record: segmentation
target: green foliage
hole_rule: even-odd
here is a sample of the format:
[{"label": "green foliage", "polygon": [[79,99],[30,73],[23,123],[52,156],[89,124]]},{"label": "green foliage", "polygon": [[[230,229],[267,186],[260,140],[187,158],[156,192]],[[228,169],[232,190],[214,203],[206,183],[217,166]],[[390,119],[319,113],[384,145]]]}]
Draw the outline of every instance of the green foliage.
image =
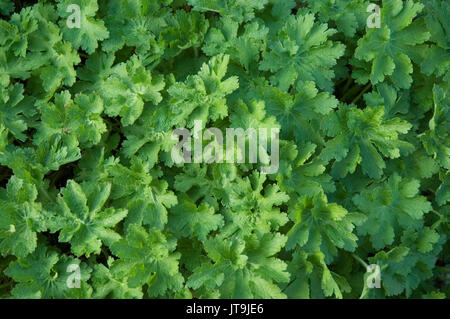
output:
[{"label": "green foliage", "polygon": [[71,250],[76,256],[80,256],[84,254],[88,256],[92,253],[100,253],[102,243],[109,246],[121,238],[119,234],[110,229],[122,220],[127,214],[127,210],[116,210],[111,207],[102,210],[111,192],[111,184],[101,185],[89,183],[80,185],[73,181],[69,181],[66,187],[59,192],[63,195],[58,197],[56,206],[49,222],[49,229],[53,232],[59,231],[59,242],[70,242],[71,246]]},{"label": "green foliage", "polygon": [[303,251],[314,253],[321,250],[325,256],[327,261],[331,261],[337,254],[339,248],[349,251],[354,251],[357,246],[356,242],[358,238],[353,232],[355,220],[361,219],[363,216],[356,216],[348,213],[344,207],[334,203],[329,204],[325,195],[323,193],[310,198],[305,196],[301,198],[289,212],[290,219],[295,223],[288,233],[288,241],[286,247],[289,251],[297,247],[301,247]]},{"label": "green foliage", "polygon": [[327,91],[331,91],[334,74],[332,67],[336,64],[336,60],[344,54],[344,45],[338,42],[328,40],[337,31],[334,29],[329,29],[326,24],[317,24],[313,14],[297,14],[297,16],[290,16],[283,27],[279,31],[268,43],[269,50],[264,52],[263,59],[260,65],[260,69],[274,73],[270,78],[272,84],[278,87],[282,90],[286,90],[293,84],[297,82],[300,86],[302,82],[309,81],[315,81],[318,87]]},{"label": "green foliage", "polygon": [[274,234],[267,233],[263,235],[254,235],[241,239],[230,239],[212,238],[204,243],[205,250],[210,260],[205,262],[199,267],[195,269],[193,274],[188,278],[187,286],[196,289],[204,287],[208,290],[218,289],[221,297],[226,298],[286,298],[276,283],[288,282],[289,278],[289,274],[286,270],[287,266],[284,262],[277,258],[273,257],[282,247],[286,243],[286,238],[279,234]]},{"label": "green foliage", "polygon": [[184,279],[179,270],[179,263],[180,253],[173,252],[176,242],[169,240],[158,230],[154,228],[148,232],[142,227],[134,224],[129,226],[127,236],[114,243],[111,249],[114,255],[118,256],[118,260],[112,267],[112,271],[120,276],[128,276],[127,282],[131,288],[139,287],[145,284],[148,284],[148,295],[154,297],[159,296],[167,292],[167,290],[178,292],[183,286]]},{"label": "green foliage", "polygon": [[424,196],[417,196],[420,185],[418,181],[413,179],[403,179],[395,173],[387,181],[381,184],[373,184],[359,194],[355,195],[353,200],[360,210],[367,215],[367,219],[363,225],[358,229],[363,235],[368,234],[373,245],[377,249],[382,249],[387,245],[391,245],[395,239],[395,235],[403,233],[398,229],[413,229],[417,230],[423,227],[423,215],[431,210],[431,205]]},{"label": "green foliage", "polygon": [[[61,255],[56,251],[49,249],[43,241],[33,253],[24,258],[21,258],[11,263],[5,271],[5,274],[13,279],[17,283],[11,292],[14,297],[19,298],[89,298],[92,292],[92,288],[86,283],[90,276],[91,269],[79,260],[71,256]],[[80,287],[69,288],[67,282],[71,273],[66,270],[71,264],[80,267],[81,280]]]},{"label": "green foliage", "polygon": [[36,187],[32,184],[27,183],[13,175],[7,185],[6,189],[1,189],[1,196],[0,205],[2,212],[0,223],[0,250],[3,256],[10,254],[20,257],[24,257],[34,251],[37,245],[37,232],[45,231],[46,227],[41,205],[35,202],[37,195]]},{"label": "green foliage", "polygon": [[[59,0],[57,7],[58,14],[62,18],[59,22],[64,40],[70,42],[75,49],[81,48],[90,54],[93,53],[98,46],[98,41],[108,38],[109,34],[108,30],[106,29],[102,20],[94,18],[98,9],[97,0],[93,1],[83,0],[74,1],[70,0]],[[67,26],[66,19],[71,15],[71,11],[67,12],[68,5],[78,5],[81,11],[80,20],[80,28],[70,28]]]},{"label": "green foliage", "polygon": [[[449,6],[446,0],[303,0],[60,0],[20,1],[0,0],[0,298],[415,298],[448,299],[450,191],[450,103]],[[170,154],[178,141],[171,135],[175,128],[193,128],[199,119],[203,128],[279,129],[279,170],[267,175],[260,171],[265,163],[231,163],[223,162],[177,163]],[[367,27],[369,3],[380,5],[380,28]],[[378,265],[381,272],[381,288],[370,288],[368,265]],[[80,7],[80,29],[66,23],[75,11],[66,10],[71,3]],[[272,155],[273,137],[268,138],[269,145],[258,154],[260,160]],[[250,148],[252,140],[247,136],[243,142]]]},{"label": "green foliage", "polygon": [[120,115],[122,119],[122,125],[127,126],[133,124],[142,113],[145,102],[151,102],[157,105],[162,99],[160,92],[164,87],[164,82],[161,76],[153,79],[149,71],[145,69],[140,60],[136,56],[132,56],[129,61],[115,65],[110,75],[99,89],[105,101],[105,113],[111,116],[115,116]]},{"label": "green foliage", "polygon": [[358,41],[358,46],[355,51],[355,58],[370,62],[370,80],[373,85],[384,81],[386,76],[396,86],[400,88],[409,88],[412,81],[411,74],[413,70],[413,65],[411,59],[417,57],[422,49],[421,45],[430,38],[430,33],[423,25],[423,19],[413,21],[416,15],[422,11],[423,5],[412,0],[403,1],[399,0],[383,0],[380,14],[381,18],[381,27],[368,29],[366,35]]}]

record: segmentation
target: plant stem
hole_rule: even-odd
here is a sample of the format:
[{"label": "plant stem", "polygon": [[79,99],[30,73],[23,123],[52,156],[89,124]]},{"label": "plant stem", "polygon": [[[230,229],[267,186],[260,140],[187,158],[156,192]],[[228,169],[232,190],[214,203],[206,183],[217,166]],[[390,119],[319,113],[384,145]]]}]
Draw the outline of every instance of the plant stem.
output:
[{"label": "plant stem", "polygon": [[355,254],[352,254],[353,257],[362,265],[366,268],[368,267],[368,264],[361,259],[360,257]]},{"label": "plant stem", "polygon": [[445,272],[444,273],[450,274],[450,268],[437,266],[435,267],[436,269],[437,270],[441,272]]},{"label": "plant stem", "polygon": [[349,78],[348,78],[346,83],[343,89],[343,93],[344,91],[345,93],[351,84],[352,82],[352,78],[350,75]]},{"label": "plant stem", "polygon": [[354,98],[350,104],[353,104],[357,102],[363,95],[365,93],[370,89],[371,85],[370,82],[358,95],[356,98]]},{"label": "plant stem", "polygon": [[12,282],[10,281],[5,283],[4,283],[0,285],[0,289],[2,289],[8,287],[12,285]]},{"label": "plant stem", "polygon": [[443,216],[438,212],[434,210],[431,210],[431,212],[432,212],[441,218],[443,218]]},{"label": "plant stem", "polygon": [[360,297],[358,298],[360,299],[364,299],[368,293],[370,291],[367,289],[368,288],[364,286],[363,290]]},{"label": "plant stem", "polygon": [[341,101],[345,101],[349,96],[351,96],[360,89],[361,86],[357,85],[353,87],[350,90],[346,91],[342,98],[341,97]]}]

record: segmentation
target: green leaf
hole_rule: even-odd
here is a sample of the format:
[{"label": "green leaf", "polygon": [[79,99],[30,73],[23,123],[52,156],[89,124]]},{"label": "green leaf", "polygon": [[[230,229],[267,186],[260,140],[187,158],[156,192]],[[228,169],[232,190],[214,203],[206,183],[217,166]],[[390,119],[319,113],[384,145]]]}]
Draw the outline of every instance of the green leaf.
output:
[{"label": "green leaf", "polygon": [[307,299],[312,298],[322,298],[334,296],[340,300],[342,297],[342,292],[347,290],[348,284],[345,280],[343,282],[337,274],[331,272],[328,268],[324,260],[325,257],[320,251],[313,254],[308,254],[298,249],[293,255],[293,259],[288,266],[288,270],[292,275],[291,282],[284,287],[284,292],[287,294],[288,298]]},{"label": "green leaf", "polygon": [[101,94],[105,101],[105,111],[108,115],[113,116],[121,115],[121,123],[125,126],[133,124],[142,113],[145,102],[151,102],[156,105],[163,99],[160,93],[165,84],[161,76],[152,77],[151,73],[142,65],[142,61],[136,56],[132,56],[128,62],[117,64],[114,68],[112,73],[101,87]]},{"label": "green leaf", "polygon": [[332,67],[336,64],[336,60],[344,54],[344,46],[340,43],[327,39],[337,31],[333,29],[328,29],[326,24],[314,24],[315,19],[313,14],[297,14],[297,16],[289,16],[284,26],[278,33],[276,38],[269,42],[269,50],[263,54],[263,59],[260,65],[260,69],[264,71],[269,71],[274,74],[271,78],[271,82],[282,90],[287,91],[291,85],[295,84],[300,85],[306,81],[315,81],[318,88],[328,91],[331,91],[334,74]]},{"label": "green leaf", "polygon": [[35,113],[34,109],[32,105],[33,100],[30,96],[24,97],[24,90],[22,84],[16,83],[13,85],[9,86],[5,93],[7,94],[0,101],[0,124],[4,125],[14,136],[16,138],[22,141],[25,141],[27,137],[24,133],[28,126],[28,122],[27,118]]},{"label": "green leaf", "polygon": [[365,25],[368,14],[366,13],[366,9],[369,3],[367,1],[357,0],[350,1],[344,0],[305,0],[312,12],[318,15],[320,22],[325,23],[333,21],[336,25],[338,30],[348,37],[353,37],[357,31],[361,30]]},{"label": "green leaf", "polygon": [[432,209],[431,204],[424,196],[417,195],[420,185],[419,181],[413,179],[401,178],[396,172],[386,182],[374,184],[365,190],[353,197],[353,200],[360,210],[367,215],[367,221],[358,228],[358,233],[362,235],[369,235],[373,246],[377,249],[382,249],[387,245],[391,245],[398,236],[399,231],[403,229],[412,229],[417,230],[423,227],[423,216]]},{"label": "green leaf", "polygon": [[281,248],[284,244],[287,238],[279,234],[266,234],[261,236],[253,235],[249,237],[244,241],[236,239],[231,239],[211,238],[205,242],[205,249],[211,261],[203,264],[194,270],[194,273],[188,278],[187,285],[195,290],[203,287],[209,290],[218,288],[221,298],[285,298],[285,296],[275,283],[289,282],[289,275],[286,269],[286,264],[278,258],[273,257]]},{"label": "green leaf", "polygon": [[412,79],[411,74],[413,70],[411,59],[418,59],[422,44],[429,39],[430,34],[423,26],[423,21],[417,20],[412,20],[423,10],[423,5],[410,0],[405,1],[397,0],[383,0],[380,12],[380,28],[367,28],[366,34],[358,42],[358,46],[355,51],[355,57],[370,63],[371,67],[370,72],[370,80],[373,85],[384,81],[386,77],[397,87],[408,89],[411,85]]},{"label": "green leaf", "polygon": [[268,0],[249,0],[244,2],[237,0],[221,0],[217,1],[213,0],[188,0],[189,5],[193,6],[193,10],[199,11],[201,12],[210,11],[218,13],[223,16],[227,16],[232,18],[238,22],[251,20],[255,15],[255,11],[263,9]]},{"label": "green leaf", "polygon": [[[46,299],[53,298],[90,298],[93,289],[86,283],[90,277],[91,269],[84,263],[78,259],[64,255],[59,255],[57,251],[50,249],[41,241],[35,252],[25,258],[21,258],[11,263],[4,273],[18,283],[12,290],[12,295],[16,298],[21,298],[25,299],[32,298],[42,298]],[[79,275],[77,288],[77,274]]]},{"label": "green leaf", "polygon": [[349,251],[354,251],[357,246],[357,236],[353,233],[355,226],[352,218],[352,214],[347,212],[345,208],[335,203],[328,203],[325,194],[321,193],[311,197],[303,196],[295,201],[289,209],[289,215],[290,219],[294,224],[287,234],[288,238],[286,249],[292,250],[297,247],[301,247],[303,251],[314,254],[317,251],[322,251],[325,257],[325,261],[330,262],[338,253],[338,249],[343,249]]},{"label": "green leaf", "polygon": [[[330,135],[336,136],[327,141],[325,147],[319,156],[324,160],[335,159],[332,170],[332,174],[337,177],[344,177],[349,173],[353,173],[359,162],[364,173],[372,178],[379,179],[385,167],[385,163],[380,153],[385,156],[391,158],[397,158],[402,154],[409,154],[414,148],[411,144],[398,138],[399,134],[406,134],[411,127],[411,124],[399,118],[384,120],[384,109],[382,106],[371,108],[359,109],[352,105],[341,104],[338,111],[330,117],[329,122],[325,125]],[[337,129],[339,133],[335,134],[334,129]],[[330,129],[332,124],[335,128]]]},{"label": "green leaf", "polygon": [[[98,46],[98,42],[109,37],[109,32],[105,27],[103,21],[95,18],[96,13],[98,10],[97,0],[93,1],[89,0],[58,0],[57,9],[58,13],[61,17],[59,24],[62,30],[64,40],[69,41],[75,49],[81,48],[90,54],[93,53]],[[80,27],[69,28],[67,20],[74,12],[69,10],[69,5],[77,5],[80,10]]]},{"label": "green leaf", "polygon": [[0,205],[2,213],[0,216],[0,251],[3,256],[10,254],[20,257],[24,257],[33,252],[37,246],[37,233],[47,230],[44,215],[40,203],[36,202],[37,194],[36,188],[33,184],[27,183],[13,175],[8,182],[6,189],[0,189]]},{"label": "green leaf", "polygon": [[108,246],[121,239],[120,235],[112,229],[117,224],[127,215],[127,210],[117,210],[111,207],[104,208],[106,202],[111,192],[111,184],[89,184],[85,183],[80,185],[72,180],[68,182],[66,187],[61,190],[61,195],[57,199],[57,205],[54,209],[54,215],[49,222],[49,227],[52,232],[60,231],[58,238],[60,242],[67,242],[71,244],[71,250],[76,256],[80,256],[84,255],[88,256],[92,253],[99,254],[102,243]]},{"label": "green leaf", "polygon": [[216,230],[222,226],[223,226],[223,216],[214,213],[214,209],[206,203],[204,203],[198,206],[185,195],[180,198],[180,204],[172,208],[168,226],[174,230],[180,236],[195,237],[202,241],[206,240],[208,234],[212,231]]},{"label": "green leaf", "polygon": [[98,264],[94,266],[94,271],[92,277],[92,282],[94,289],[93,297],[105,299],[106,298],[121,299],[140,298],[144,297],[140,287],[136,288],[132,288],[128,287],[127,281],[127,277],[118,277],[111,273],[111,269],[114,265],[114,261],[112,257],[108,260],[108,268],[102,264]]},{"label": "green leaf", "polygon": [[128,228],[126,237],[113,244],[111,251],[120,258],[114,265],[112,269],[112,273],[121,277],[127,274],[129,287],[134,288],[147,284],[149,296],[154,297],[160,296],[168,291],[180,291],[183,285],[183,277],[179,272],[179,268],[178,261],[181,254],[172,252],[174,247],[169,243],[164,235],[159,230],[152,228],[148,233],[143,227],[131,224]]},{"label": "green leaf", "polygon": [[429,129],[425,133],[420,136],[425,149],[429,155],[433,156],[443,168],[450,169],[450,136],[449,132],[450,126],[450,113],[449,108],[450,104],[449,87],[447,86],[441,87],[435,84],[433,88],[434,111],[433,116],[428,123]]},{"label": "green leaf", "polygon": [[128,210],[128,214],[125,220],[125,227],[131,224],[148,225],[163,230],[168,220],[168,215],[167,208],[171,207],[177,203],[177,198],[172,191],[168,191],[168,183],[164,180],[160,180],[152,176],[141,160],[137,159],[132,159],[130,168],[117,163],[107,166],[106,170],[112,178],[112,190],[111,197],[116,205]]},{"label": "green leaf", "polygon": [[103,101],[98,95],[90,93],[90,95],[80,94],[76,95],[73,102],[70,94],[67,90],[55,95],[54,103],[41,100],[37,102],[41,115],[42,121],[37,130],[34,141],[40,144],[55,136],[73,135],[82,145],[91,146],[99,143],[102,135],[106,130],[106,126],[101,116],[103,109]]}]

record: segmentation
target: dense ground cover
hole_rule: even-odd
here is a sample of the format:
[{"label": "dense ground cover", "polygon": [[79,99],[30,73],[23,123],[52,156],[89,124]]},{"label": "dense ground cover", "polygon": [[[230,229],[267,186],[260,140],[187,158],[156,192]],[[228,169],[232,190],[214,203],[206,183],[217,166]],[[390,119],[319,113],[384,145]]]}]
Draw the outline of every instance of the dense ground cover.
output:
[{"label": "dense ground cover", "polygon": [[[0,1],[0,298],[444,298],[448,297],[450,166],[449,106],[450,54],[449,2],[442,0],[373,1],[357,0],[118,0]],[[279,159],[276,171],[264,175],[261,162],[251,163],[177,163],[171,154],[178,141],[171,136],[175,128],[193,129],[196,122],[207,128],[279,128]],[[374,287],[379,269],[380,287]],[[268,146],[265,156],[274,154]]]}]

